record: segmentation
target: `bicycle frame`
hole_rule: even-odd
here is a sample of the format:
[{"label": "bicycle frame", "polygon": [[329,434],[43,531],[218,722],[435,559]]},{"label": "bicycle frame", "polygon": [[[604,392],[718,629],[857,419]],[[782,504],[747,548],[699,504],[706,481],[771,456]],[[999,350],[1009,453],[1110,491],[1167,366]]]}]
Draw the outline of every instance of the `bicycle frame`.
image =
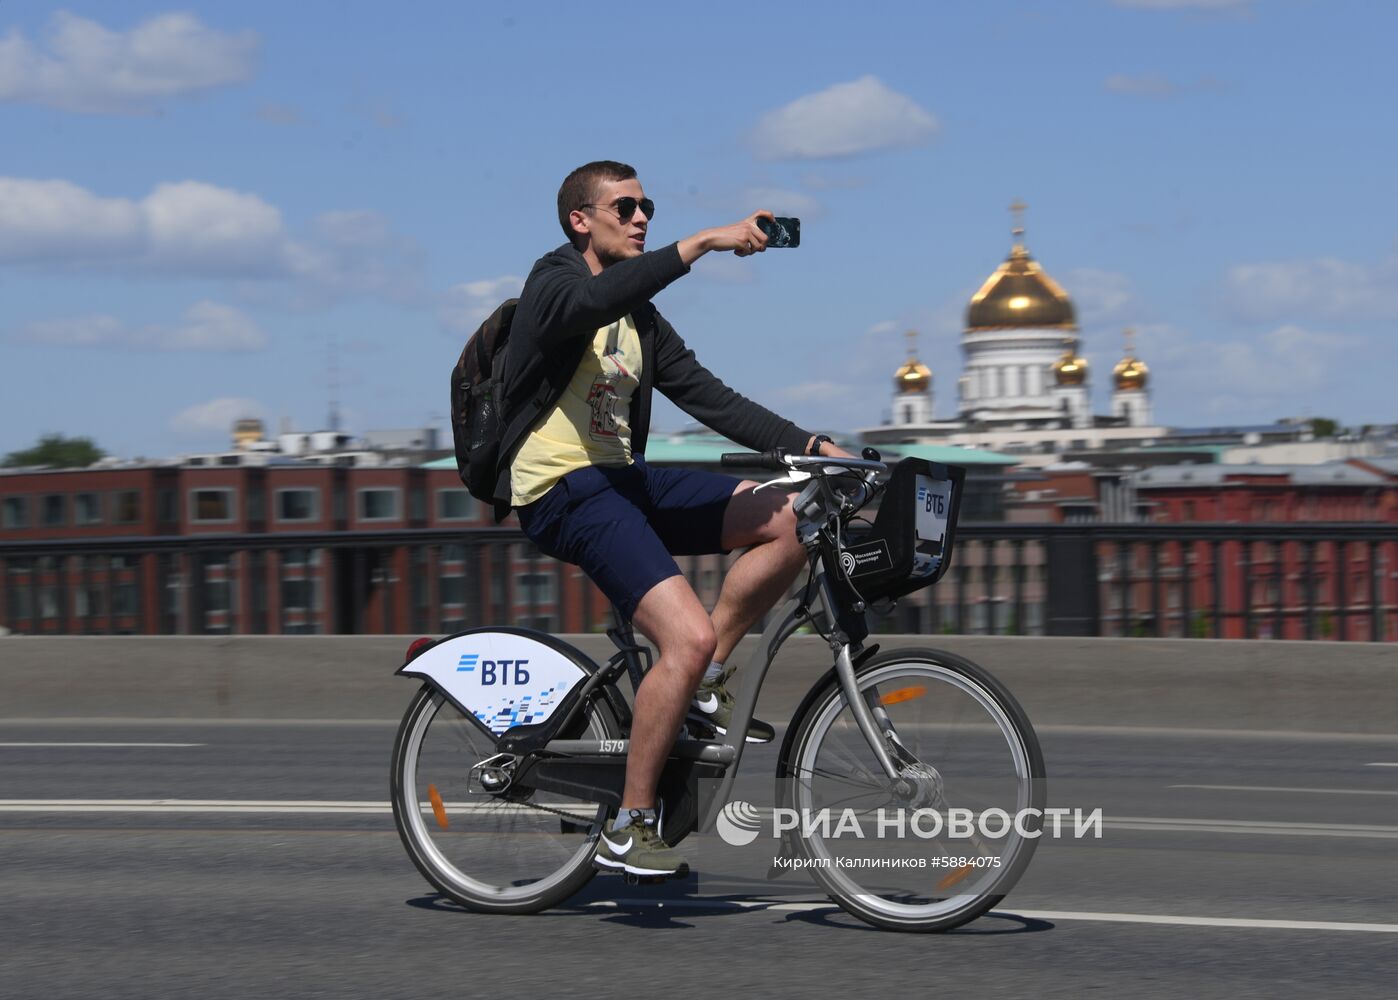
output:
[{"label": "bicycle frame", "polygon": [[[738,772],[747,733],[765,677],[782,646],[804,622],[811,621],[826,635],[835,658],[834,667],[846,700],[857,723],[881,767],[890,780],[899,780],[899,769],[888,754],[883,731],[868,702],[858,692],[854,663],[863,650],[862,640],[853,640],[837,627],[837,604],[822,556],[817,555],[813,578],[801,595],[788,601],[765,629],[745,669],[739,671],[728,737],[723,741],[679,741],[675,746],[670,757],[721,765],[724,769],[716,791],[700,818],[699,829],[709,828],[719,810],[728,802]],[[629,741],[549,740],[543,749],[560,755],[624,756],[629,749]],[[633,681],[640,673],[637,647],[623,644],[623,636],[613,635]]]}]

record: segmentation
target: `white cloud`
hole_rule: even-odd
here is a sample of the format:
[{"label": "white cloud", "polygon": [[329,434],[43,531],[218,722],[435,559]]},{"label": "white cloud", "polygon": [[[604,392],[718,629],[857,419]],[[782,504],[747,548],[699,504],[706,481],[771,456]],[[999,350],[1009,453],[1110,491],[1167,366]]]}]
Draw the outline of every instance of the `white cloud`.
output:
[{"label": "white cloud", "polygon": [[908,96],[893,91],[875,77],[870,75],[800,98],[762,116],[754,130],[752,139],[759,156],[765,159],[807,159],[845,157],[876,150],[923,145],[932,140],[940,129],[936,118]]},{"label": "white cloud", "polygon": [[0,39],[0,101],[37,104],[63,110],[93,114],[129,113],[150,110],[159,100],[250,79],[259,40],[254,32],[223,33],[207,27],[191,14],[176,12],[158,15],[123,33],[62,10],[51,17],[43,39],[34,43],[15,28]]},{"label": "white cloud", "polygon": [[147,263],[157,270],[199,274],[256,276],[276,274],[280,267],[287,243],[280,211],[256,195],[235,191],[195,181],[159,184],[154,191],[139,203],[148,241]]},{"label": "white cloud", "polygon": [[113,316],[100,314],[66,319],[35,322],[22,330],[16,338],[20,342],[53,346],[175,352],[250,352],[265,349],[268,337],[249,317],[231,306],[204,299],[191,306],[177,324],[129,327]]},{"label": "white cloud", "polygon": [[1257,336],[1220,340],[1193,338],[1177,330],[1168,330],[1168,336],[1152,335],[1147,343],[1138,345],[1137,355],[1152,367],[1157,403],[1173,398],[1178,406],[1197,407],[1215,416],[1257,421],[1263,413],[1293,412],[1333,390],[1338,374],[1337,359],[1352,355],[1366,343],[1362,338],[1285,324]]},{"label": "white cloud", "polygon": [[250,398],[222,397],[188,407],[175,416],[170,422],[171,429],[187,436],[200,436],[209,432],[222,432],[229,433],[237,420],[247,418],[262,418],[265,413],[265,407],[257,401]]},{"label": "white cloud", "polygon": [[302,239],[289,233],[279,209],[257,195],[195,181],[162,183],[142,199],[103,198],[66,181],[0,177],[0,263],[110,271],[121,274],[244,279],[278,279],[295,284],[302,300],[369,295],[414,302],[420,298],[424,255],[415,242],[393,232],[386,218],[369,211],[326,212],[312,221]]},{"label": "white cloud", "polygon": [[310,241],[288,244],[287,259],[291,273],[296,277],[327,293],[374,295],[401,302],[413,302],[420,299],[425,256],[416,242],[393,232],[389,219],[378,213],[361,210],[328,212],[316,217],[310,228]]},{"label": "white cloud", "polygon": [[1123,274],[1087,268],[1078,268],[1066,273],[1064,280],[1078,313],[1080,324],[1084,326],[1131,323],[1139,319],[1140,308],[1130,278]]},{"label": "white cloud", "polygon": [[1330,258],[1321,258],[1237,265],[1228,271],[1224,281],[1224,304],[1232,315],[1247,321],[1259,321],[1313,317],[1329,320],[1398,320],[1398,254],[1393,254],[1371,266]]},{"label": "white cloud", "polygon": [[505,299],[518,296],[523,287],[524,279],[513,275],[460,283],[447,290],[438,309],[438,318],[443,331],[468,337],[495,309]]},{"label": "white cloud", "polygon": [[142,247],[144,240],[142,212],[137,204],[125,199],[100,197],[78,186],[62,180],[45,181],[0,177],[0,262],[36,262],[77,258],[98,259],[132,254]]},{"label": "white cloud", "polygon": [[818,219],[823,213],[823,207],[817,199],[807,194],[773,187],[753,187],[747,189],[743,195],[746,211],[750,212],[762,207],[772,211],[774,215],[807,219]]},{"label": "white cloud", "polygon": [[722,253],[707,253],[694,263],[694,275],[709,281],[715,281],[722,285],[750,285],[757,280],[756,261],[751,258],[734,257],[730,252]]}]

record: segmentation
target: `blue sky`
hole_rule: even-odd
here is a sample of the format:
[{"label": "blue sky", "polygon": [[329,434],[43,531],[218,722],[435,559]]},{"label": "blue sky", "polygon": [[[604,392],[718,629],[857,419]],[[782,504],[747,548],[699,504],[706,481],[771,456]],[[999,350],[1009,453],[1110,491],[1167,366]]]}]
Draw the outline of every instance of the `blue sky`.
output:
[{"label": "blue sky", "polygon": [[[0,1],[0,452],[27,446],[44,432],[90,435],[116,455],[154,457],[223,447],[238,415],[311,429],[326,423],[331,342],[337,346],[341,407],[349,430],[446,424],[448,371],[467,331],[563,238],[553,208],[558,183],[574,165],[603,156],[633,162],[657,208],[652,248],[763,207],[803,218],[803,247],[742,260],[711,255],[656,300],[705,364],[739,390],[809,427],[844,431],[883,420],[907,328],[920,331],[920,357],[934,369],[937,416],[954,415],[965,302],[1010,249],[1010,202],[1027,201],[1028,248],[1076,300],[1097,412],[1105,411],[1124,326],[1136,327],[1138,354],[1150,365],[1157,420],[1183,426],[1324,414],[1351,424],[1394,421],[1398,260],[1394,201],[1397,4],[1361,0],[988,0],[984,2],[641,5],[269,2],[161,4],[110,1],[58,5]],[[674,430],[687,418],[662,405],[655,425]]]}]

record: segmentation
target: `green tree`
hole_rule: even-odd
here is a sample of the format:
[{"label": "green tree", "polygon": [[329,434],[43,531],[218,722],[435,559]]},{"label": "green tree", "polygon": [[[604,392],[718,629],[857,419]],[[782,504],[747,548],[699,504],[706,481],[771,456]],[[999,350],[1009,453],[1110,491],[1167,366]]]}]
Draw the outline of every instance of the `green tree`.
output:
[{"label": "green tree", "polygon": [[1315,417],[1310,420],[1310,426],[1315,438],[1333,438],[1339,430],[1338,422],[1334,419],[1322,417]]},{"label": "green tree", "polygon": [[89,466],[106,455],[89,437],[68,438],[60,434],[43,435],[35,446],[8,454],[3,461],[3,467],[40,466],[68,468]]}]

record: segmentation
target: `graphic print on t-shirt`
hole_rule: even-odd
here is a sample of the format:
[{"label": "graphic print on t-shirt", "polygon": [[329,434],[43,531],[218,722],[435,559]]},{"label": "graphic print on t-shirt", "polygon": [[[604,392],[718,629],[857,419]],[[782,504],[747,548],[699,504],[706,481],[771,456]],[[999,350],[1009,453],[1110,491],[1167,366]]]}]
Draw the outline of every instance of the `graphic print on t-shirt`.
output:
[{"label": "graphic print on t-shirt", "polygon": [[631,315],[596,330],[560,399],[530,432],[511,463],[511,503],[517,508],[539,499],[556,481],[569,472],[588,465],[624,466],[632,463],[630,420],[631,402],[639,386],[643,362],[639,335]]},{"label": "graphic print on t-shirt", "polygon": [[587,397],[591,413],[589,437],[597,442],[618,437],[617,405],[619,400],[618,380],[632,377],[623,363],[618,341],[620,322],[609,327],[606,344],[599,359],[603,370],[594,380]]}]

